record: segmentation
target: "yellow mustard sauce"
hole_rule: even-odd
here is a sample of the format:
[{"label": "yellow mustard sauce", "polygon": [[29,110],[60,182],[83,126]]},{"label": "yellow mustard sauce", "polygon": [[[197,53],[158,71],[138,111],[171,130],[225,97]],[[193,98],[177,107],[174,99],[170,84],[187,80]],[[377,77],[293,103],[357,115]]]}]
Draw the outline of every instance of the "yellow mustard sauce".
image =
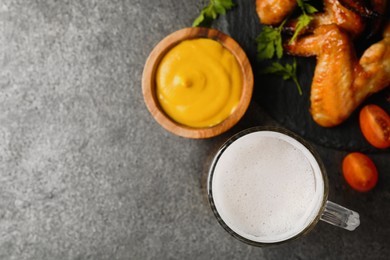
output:
[{"label": "yellow mustard sauce", "polygon": [[203,38],[198,39],[185,40],[174,47],[164,56],[157,69],[156,76],[156,91],[158,100],[165,113],[175,121],[184,125],[197,128],[204,127],[210,127],[218,124],[228,117],[238,105],[242,91],[242,71],[236,59],[231,52],[218,42],[214,40]]}]

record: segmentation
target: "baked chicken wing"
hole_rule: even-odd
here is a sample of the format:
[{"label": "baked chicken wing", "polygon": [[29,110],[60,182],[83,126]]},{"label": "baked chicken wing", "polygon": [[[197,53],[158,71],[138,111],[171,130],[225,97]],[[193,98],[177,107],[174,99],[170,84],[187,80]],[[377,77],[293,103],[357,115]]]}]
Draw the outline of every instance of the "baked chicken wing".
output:
[{"label": "baked chicken wing", "polygon": [[343,122],[368,96],[381,90],[390,85],[390,22],[385,28],[382,40],[374,44],[367,49],[359,60],[356,56],[355,50],[351,39],[344,30],[334,24],[318,26],[312,35],[299,39],[291,44],[285,45],[285,49],[292,55],[307,56],[317,56],[317,63],[314,74],[311,90],[311,113],[315,122],[322,126],[327,127],[335,126]]}]

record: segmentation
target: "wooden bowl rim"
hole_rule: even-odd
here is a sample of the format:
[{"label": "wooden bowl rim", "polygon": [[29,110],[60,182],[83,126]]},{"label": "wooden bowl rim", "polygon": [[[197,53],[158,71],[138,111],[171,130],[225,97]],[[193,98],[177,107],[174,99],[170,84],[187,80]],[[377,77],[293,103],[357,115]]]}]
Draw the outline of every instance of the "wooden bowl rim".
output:
[{"label": "wooden bowl rim", "polygon": [[[142,78],[142,90],[145,103],[149,111],[157,122],[164,128],[170,132],[179,136],[196,139],[213,137],[225,132],[235,125],[242,117],[245,113],[251,101],[253,90],[253,75],[252,68],[246,54],[238,43],[234,39],[218,30],[209,28],[195,27],[189,27],[173,32],[160,41],[154,48],[147,59],[144,68]],[[241,67],[243,78],[243,91],[238,105],[232,114],[220,123],[214,126],[205,128],[195,128],[183,125],[174,121],[167,115],[161,107],[155,93],[155,76],[158,65],[167,52],[179,43],[185,40],[195,39],[198,38],[207,38],[215,40],[220,43],[233,54]]]}]

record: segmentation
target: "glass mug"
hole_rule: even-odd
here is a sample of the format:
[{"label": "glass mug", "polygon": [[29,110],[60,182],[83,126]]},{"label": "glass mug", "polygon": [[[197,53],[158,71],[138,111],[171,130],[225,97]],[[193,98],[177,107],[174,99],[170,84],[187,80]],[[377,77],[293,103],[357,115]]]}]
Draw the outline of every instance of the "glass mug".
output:
[{"label": "glass mug", "polygon": [[237,134],[232,137],[219,149],[212,162],[208,173],[207,188],[209,201],[213,212],[221,226],[234,237],[250,245],[261,246],[281,243],[295,239],[307,233],[321,220],[342,228],[352,231],[360,224],[359,214],[327,200],[328,194],[328,181],[324,165],[315,151],[307,142],[295,134],[285,129],[277,127],[253,127]]}]

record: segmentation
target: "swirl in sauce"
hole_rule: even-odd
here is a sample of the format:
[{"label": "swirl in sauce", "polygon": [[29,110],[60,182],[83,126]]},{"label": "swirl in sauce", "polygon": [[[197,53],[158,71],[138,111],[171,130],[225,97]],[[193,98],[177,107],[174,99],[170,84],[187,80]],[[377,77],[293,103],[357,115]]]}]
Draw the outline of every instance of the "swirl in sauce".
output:
[{"label": "swirl in sauce", "polygon": [[241,69],[234,55],[220,43],[214,40],[203,38],[198,39],[185,40],[174,47],[164,56],[157,69],[156,76],[156,91],[158,100],[165,113],[175,121],[184,125],[197,128],[206,127],[210,127],[218,124],[228,117],[232,113],[239,103],[242,92],[243,78]]}]

